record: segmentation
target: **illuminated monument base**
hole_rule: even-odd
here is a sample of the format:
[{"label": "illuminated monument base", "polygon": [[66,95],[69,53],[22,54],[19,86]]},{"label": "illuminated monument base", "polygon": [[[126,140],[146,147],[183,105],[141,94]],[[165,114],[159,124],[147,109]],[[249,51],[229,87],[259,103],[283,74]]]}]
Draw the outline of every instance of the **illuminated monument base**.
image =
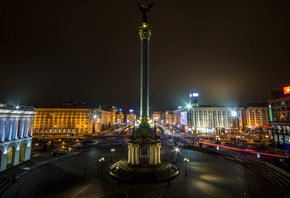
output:
[{"label": "illuminated monument base", "polygon": [[126,182],[154,182],[165,181],[173,179],[178,176],[180,172],[178,167],[173,164],[168,163],[168,161],[162,162],[160,158],[160,154],[161,144],[159,140],[159,137],[155,135],[155,129],[150,128],[146,123],[141,125],[137,128],[135,128],[133,135],[130,142],[128,144],[128,158],[117,162],[112,165],[109,170],[109,175],[116,180]]}]

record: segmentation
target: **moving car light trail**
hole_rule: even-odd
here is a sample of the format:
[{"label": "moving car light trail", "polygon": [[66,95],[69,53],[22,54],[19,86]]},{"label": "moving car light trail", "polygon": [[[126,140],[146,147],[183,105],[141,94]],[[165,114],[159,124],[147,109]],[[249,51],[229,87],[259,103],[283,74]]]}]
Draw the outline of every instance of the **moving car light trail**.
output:
[{"label": "moving car light trail", "polygon": [[218,144],[210,143],[202,141],[200,141],[200,143],[208,145],[216,146],[219,147],[231,150],[234,150],[242,152],[252,153],[256,154],[259,153],[261,155],[266,155],[276,157],[283,158],[287,158],[289,157],[285,155],[281,155],[275,154],[267,153],[255,151],[245,149],[241,149],[232,147],[225,146]]}]

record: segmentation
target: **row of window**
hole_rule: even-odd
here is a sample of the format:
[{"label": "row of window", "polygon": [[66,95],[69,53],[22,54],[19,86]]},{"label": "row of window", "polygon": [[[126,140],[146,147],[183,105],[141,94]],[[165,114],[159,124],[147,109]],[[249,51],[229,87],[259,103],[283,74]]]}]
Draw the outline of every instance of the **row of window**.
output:
[{"label": "row of window", "polygon": [[290,105],[290,101],[278,101],[276,102],[272,102],[271,104],[272,108],[273,106],[277,106]]}]

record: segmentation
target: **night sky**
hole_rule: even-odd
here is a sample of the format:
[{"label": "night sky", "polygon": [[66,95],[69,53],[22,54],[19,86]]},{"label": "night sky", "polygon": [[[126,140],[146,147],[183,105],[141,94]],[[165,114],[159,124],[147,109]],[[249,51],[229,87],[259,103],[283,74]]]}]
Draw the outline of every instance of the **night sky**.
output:
[{"label": "night sky", "polygon": [[[67,100],[79,100],[88,104],[105,107],[112,105],[125,108],[139,108],[140,62],[140,41],[137,27],[141,25],[141,14],[137,7],[136,1],[130,0],[122,1],[118,0],[104,1],[91,0],[83,1],[70,0],[32,1],[7,1],[1,3],[0,58],[1,72],[0,103],[44,106],[51,105],[58,105]],[[206,105],[243,105],[254,102],[267,102],[269,89],[279,89],[290,84],[290,1],[266,0],[182,0],[170,1],[166,0],[150,1],[139,1],[144,5],[154,4],[148,16],[149,25],[153,27],[150,43],[150,102],[151,110],[174,110],[180,105],[185,106],[190,91],[198,91],[200,95],[199,103]]]}]

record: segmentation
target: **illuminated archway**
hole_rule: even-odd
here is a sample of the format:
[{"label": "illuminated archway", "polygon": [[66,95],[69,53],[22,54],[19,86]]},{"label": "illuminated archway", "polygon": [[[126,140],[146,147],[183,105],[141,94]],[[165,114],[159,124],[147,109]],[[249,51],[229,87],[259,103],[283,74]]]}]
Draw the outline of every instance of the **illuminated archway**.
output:
[{"label": "illuminated archway", "polygon": [[9,148],[7,152],[7,162],[6,163],[8,168],[12,166],[13,166],[14,162],[15,151],[15,147],[13,146],[9,147]]},{"label": "illuminated archway", "polygon": [[23,163],[21,162],[25,161],[26,146],[26,145],[27,144],[23,143],[20,148],[19,159],[19,163]]}]

